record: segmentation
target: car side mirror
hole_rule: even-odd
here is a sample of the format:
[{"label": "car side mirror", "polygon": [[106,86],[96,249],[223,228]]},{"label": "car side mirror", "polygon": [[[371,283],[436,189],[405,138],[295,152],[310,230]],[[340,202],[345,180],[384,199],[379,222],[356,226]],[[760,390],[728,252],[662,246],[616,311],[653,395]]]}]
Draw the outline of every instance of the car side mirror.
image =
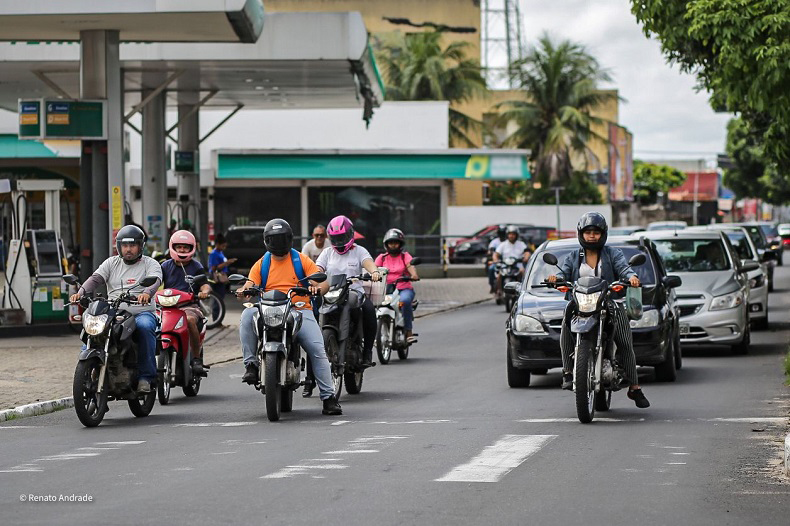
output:
[{"label": "car side mirror", "polygon": [[681,277],[673,275],[669,275],[662,278],[662,282],[666,288],[677,288],[682,285],[682,281]]},{"label": "car side mirror", "polygon": [[327,278],[327,274],[320,272],[318,272],[306,277],[308,278],[305,279],[314,281],[318,283],[323,283]]},{"label": "car side mirror", "polygon": [[747,260],[743,261],[742,260],[739,270],[740,273],[747,273],[759,269],[760,267],[759,263],[753,260]]},{"label": "car side mirror", "polygon": [[521,283],[517,281],[513,281],[508,283],[504,285],[504,291],[507,293],[512,293],[517,294],[520,292],[521,288]]},{"label": "car side mirror", "polygon": [[414,266],[419,265],[420,265],[422,261],[420,257],[413,257],[410,262],[410,265]]},{"label": "car side mirror", "polygon": [[231,274],[228,278],[229,282],[232,284],[239,284],[244,283],[247,279],[248,278],[240,274]]},{"label": "car side mirror", "polygon": [[630,258],[629,262],[629,266],[638,266],[642,265],[647,262],[646,256],[642,253],[637,253],[639,254],[635,254]]},{"label": "car side mirror", "polygon": [[145,277],[136,285],[144,287],[149,287],[155,284],[159,278],[159,277],[154,275],[150,275]]},{"label": "car side mirror", "polygon": [[558,265],[558,260],[556,256],[548,252],[543,254],[543,261],[549,265],[554,266]]},{"label": "car side mirror", "polygon": [[62,278],[67,284],[72,285],[78,285],[79,283],[78,279],[75,275],[71,274],[67,274],[67,275],[62,276]]}]

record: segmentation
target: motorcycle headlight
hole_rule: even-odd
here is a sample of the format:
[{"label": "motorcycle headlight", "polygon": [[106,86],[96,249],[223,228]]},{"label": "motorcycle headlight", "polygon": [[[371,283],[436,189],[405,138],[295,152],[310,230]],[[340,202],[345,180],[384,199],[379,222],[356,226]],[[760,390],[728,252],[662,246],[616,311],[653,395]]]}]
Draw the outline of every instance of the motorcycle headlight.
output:
[{"label": "motorcycle headlight", "polygon": [[650,328],[657,327],[659,323],[659,314],[658,310],[652,309],[643,311],[641,319],[637,320],[631,320],[630,325],[632,329],[643,328]]},{"label": "motorcycle headlight", "polygon": [[744,299],[743,295],[741,291],[737,291],[732,293],[720,296],[714,297],[709,310],[712,311],[729,309],[738,307],[743,303]]},{"label": "motorcycle headlight", "polygon": [[268,307],[264,312],[264,324],[269,327],[280,327],[284,321],[284,317],[285,313],[283,309],[276,307]]},{"label": "motorcycle headlight", "polygon": [[103,314],[96,316],[85,313],[83,316],[83,326],[87,334],[94,336],[101,334],[105,330],[109,318],[108,314]]},{"label": "motorcycle headlight", "polygon": [[518,333],[532,333],[547,334],[542,325],[537,319],[527,315],[517,314],[515,320],[514,331]]},{"label": "motorcycle headlight", "polygon": [[166,307],[171,307],[176,306],[180,299],[180,295],[175,295],[173,296],[157,296],[157,301],[161,306]]},{"label": "motorcycle headlight", "polygon": [[575,296],[579,311],[586,313],[593,312],[597,305],[603,291],[601,291],[590,294],[575,293]]},{"label": "motorcycle headlight", "polygon": [[388,295],[390,294],[386,295],[385,295],[381,303],[382,306],[387,306],[391,304],[392,302],[393,295]]},{"label": "motorcycle headlight", "polygon": [[505,265],[510,266],[511,266],[515,265],[517,261],[516,258],[512,257],[509,257],[504,260]]},{"label": "motorcycle headlight", "polygon": [[337,290],[332,290],[328,292],[323,296],[323,300],[327,303],[336,303],[339,299],[342,293],[342,289],[335,289]]}]

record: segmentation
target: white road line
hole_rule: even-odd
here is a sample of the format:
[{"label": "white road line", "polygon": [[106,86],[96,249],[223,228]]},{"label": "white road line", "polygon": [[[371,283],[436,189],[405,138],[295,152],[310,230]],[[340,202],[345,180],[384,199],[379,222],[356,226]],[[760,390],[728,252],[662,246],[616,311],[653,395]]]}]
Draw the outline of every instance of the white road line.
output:
[{"label": "white road line", "polygon": [[348,465],[338,464],[318,464],[309,466],[308,465],[294,466],[288,466],[274,473],[260,477],[262,479],[273,479],[292,478],[297,476],[310,474],[311,470],[339,470],[348,468]]},{"label": "white road line", "polygon": [[346,424],[351,423],[354,421],[345,420],[341,420],[332,423],[331,426],[340,426]]},{"label": "white road line", "polygon": [[[533,419],[528,419],[518,420],[515,422],[524,423],[563,423],[574,422],[578,423],[578,418],[535,418]],[[646,420],[644,418],[634,419],[627,419],[609,418],[603,417],[605,418],[595,418],[595,422],[642,422]]]},{"label": "white road line", "polygon": [[91,451],[95,450],[99,451],[110,450],[117,450],[121,448],[115,447],[80,447],[82,448],[77,448],[78,451]]},{"label": "white road line", "polygon": [[392,425],[413,424],[434,424],[453,423],[457,423],[457,421],[449,420],[416,420],[414,421],[402,421],[398,422],[378,421],[372,423],[377,424]]},{"label": "white road line", "polygon": [[362,454],[379,453],[381,450],[368,449],[363,450],[340,450],[323,452],[322,454],[329,455],[357,454],[362,453]]},{"label": "white road line", "polygon": [[786,422],[787,418],[785,417],[751,417],[749,418],[718,418],[708,419],[705,421],[714,422],[743,423],[770,423],[781,424]]},{"label": "white road line", "polygon": [[109,442],[98,442],[94,444],[98,446],[105,445],[139,445],[145,443],[145,441],[111,441]]},{"label": "white road line", "polygon": [[526,460],[530,456],[541,449],[546,444],[558,435],[505,435],[492,446],[487,446],[481,453],[465,464],[458,466],[436,481],[451,482],[497,482],[503,477]]},{"label": "white road line", "polygon": [[201,423],[188,423],[174,424],[173,427],[236,427],[256,425],[256,422],[203,422]]},{"label": "white road line", "polygon": [[0,430],[7,429],[30,429],[40,427],[38,426],[15,425],[10,425],[8,426],[0,426]]},{"label": "white road line", "polygon": [[685,462],[669,462],[664,464],[668,465],[687,465],[687,463]]},{"label": "white road line", "polygon": [[55,455],[48,456],[36,459],[34,462],[47,461],[71,460],[83,458],[99,456],[101,454],[97,452],[91,453],[66,453]]},{"label": "white road line", "polygon": [[37,472],[41,472],[45,471],[43,469],[23,468],[12,468],[8,470],[0,470],[0,473],[20,473]]}]

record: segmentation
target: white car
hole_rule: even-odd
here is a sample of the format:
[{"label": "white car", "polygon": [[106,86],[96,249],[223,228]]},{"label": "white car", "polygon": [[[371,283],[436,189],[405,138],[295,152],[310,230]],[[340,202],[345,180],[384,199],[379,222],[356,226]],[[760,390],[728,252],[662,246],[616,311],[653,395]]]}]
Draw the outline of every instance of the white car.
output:
[{"label": "white car", "polygon": [[652,222],[647,225],[647,231],[668,230],[681,230],[685,229],[689,225],[684,221],[658,221],[656,222]]}]

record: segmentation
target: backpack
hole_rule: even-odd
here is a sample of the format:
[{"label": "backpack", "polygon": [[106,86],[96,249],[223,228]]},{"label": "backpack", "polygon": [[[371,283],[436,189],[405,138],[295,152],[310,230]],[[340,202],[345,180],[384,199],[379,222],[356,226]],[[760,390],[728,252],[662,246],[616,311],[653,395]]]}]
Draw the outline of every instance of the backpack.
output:
[{"label": "backpack", "polygon": [[[292,248],[290,251],[291,259],[296,275],[301,284],[306,278],[304,271],[299,252]],[[268,278],[271,262],[271,252],[266,252],[262,258],[261,271],[261,285],[265,288]]]}]

